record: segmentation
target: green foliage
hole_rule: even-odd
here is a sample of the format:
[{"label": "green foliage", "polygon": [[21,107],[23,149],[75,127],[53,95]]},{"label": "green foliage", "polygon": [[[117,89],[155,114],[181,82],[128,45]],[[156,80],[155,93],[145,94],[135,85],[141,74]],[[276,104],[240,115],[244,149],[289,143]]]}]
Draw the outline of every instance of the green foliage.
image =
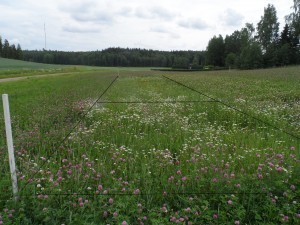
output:
[{"label": "green foliage", "polygon": [[299,37],[293,27],[286,24],[283,31],[282,31],[280,39],[280,47],[281,47],[286,44],[289,44],[289,63],[294,64],[299,63],[298,58],[300,55],[299,41]]},{"label": "green foliage", "polygon": [[230,53],[226,56],[225,63],[226,67],[230,68],[234,68],[237,64],[237,57],[235,53]]},{"label": "green foliage", "polygon": [[170,52],[164,51],[159,51],[142,49],[114,48],[109,48],[101,51],[83,52],[74,52],[52,51],[23,51],[23,59],[27,61],[37,62],[42,63],[49,63],[71,65],[79,65],[102,66],[107,66],[111,67],[115,66],[124,67],[172,67],[178,65],[183,68],[188,68],[189,64],[194,62],[195,55],[199,60],[204,61],[204,57],[205,53],[201,51],[174,51]]},{"label": "green foliage", "polygon": [[[215,65],[221,61],[220,58],[225,58],[225,66],[231,68],[234,64],[237,68],[246,69],[244,68],[250,69],[264,67],[270,67],[283,66],[293,64],[298,64],[300,60],[299,36],[300,32],[299,23],[300,19],[299,8],[300,10],[299,0],[294,0],[294,7],[293,5],[294,12],[287,16],[287,20],[290,24],[286,24],[279,38],[279,26],[276,9],[273,5],[269,4],[264,10],[264,14],[257,25],[257,34],[253,25],[253,24],[248,23],[239,31],[235,31],[230,35],[226,35],[224,43],[224,55],[221,53],[223,52],[221,44],[217,45],[216,36],[213,37],[209,43],[207,48],[206,63]],[[254,56],[250,56],[253,52]]]},{"label": "green foliage", "polygon": [[189,68],[189,60],[187,58],[181,57],[176,57],[174,61],[174,63],[172,67],[172,68],[187,69]]},{"label": "green foliage", "polygon": [[22,50],[20,45],[18,43],[17,49],[16,47],[13,43],[11,46],[6,38],[4,41],[4,43],[2,43],[2,39],[0,35],[0,57],[14,59],[22,59]]},{"label": "green foliage", "polygon": [[278,51],[278,61],[279,61],[281,65],[289,65],[291,60],[291,53],[290,44],[288,43],[284,43],[286,44],[281,45],[280,49]]},{"label": "green foliage", "polygon": [[261,18],[261,19],[257,25],[257,34],[258,32],[257,38],[265,51],[268,51],[271,45],[276,43],[278,39],[279,25],[276,9],[275,9],[274,5],[268,4],[267,8],[264,9],[264,14]]},{"label": "green foliage", "polygon": [[223,38],[220,34],[219,37],[214,36],[209,42],[207,47],[206,58],[206,64],[210,64],[216,66],[220,66],[220,67],[224,66],[224,62],[225,58],[224,55],[225,47]]},{"label": "green foliage", "polygon": [[254,44],[247,46],[249,47],[244,48],[241,54],[240,61],[239,60],[240,66],[240,68],[245,69],[253,69],[262,67],[263,63],[263,57],[260,46],[256,43],[252,43]]},{"label": "green foliage", "polygon": [[254,24],[247,23],[246,23],[244,28],[241,29],[241,49],[245,48],[252,44],[254,41],[255,43],[254,36],[255,29],[253,25]]},{"label": "green foliage", "polygon": [[290,14],[287,16],[287,20],[288,20],[295,33],[295,36],[298,37],[299,37],[300,33],[300,1],[298,0],[294,0],[294,3],[292,7],[294,11]]},{"label": "green foliage", "polygon": [[19,60],[23,59],[23,54],[20,44],[17,45],[16,54],[16,59],[20,59]]},{"label": "green foliage", "polygon": [[2,37],[0,35],[0,58],[2,55],[2,50],[3,46],[2,41]]},{"label": "green foliage", "polygon": [[[227,35],[225,39],[225,65],[230,68],[234,66],[237,68],[255,68],[253,67],[248,65],[249,64],[251,60],[247,54],[247,51],[248,53],[250,48],[249,46],[253,45],[255,41],[253,36],[255,29],[252,24],[246,23],[245,27],[240,30],[241,31],[236,31],[230,35],[229,36]],[[243,59],[244,55],[248,57],[248,59]],[[247,61],[247,67],[243,67],[245,66],[245,61]]]},{"label": "green foliage", "polygon": [[2,57],[7,58],[8,58],[10,53],[9,50],[9,43],[7,39],[5,39],[4,42],[2,50]]},{"label": "green foliage", "polygon": [[264,52],[263,56],[264,60],[264,65],[267,67],[272,67],[277,65],[278,63],[277,53],[278,53],[277,49],[278,39],[279,25],[277,17],[277,13],[275,8],[273,5],[269,4],[268,3],[268,7],[264,9],[264,14],[261,18],[260,22],[257,25],[257,38],[262,47]]},{"label": "green foliage", "polygon": [[241,45],[242,47],[241,38],[241,32],[239,31],[235,31],[230,35],[226,35],[225,42],[225,55],[227,56],[228,54],[233,53],[239,55],[241,51]]}]

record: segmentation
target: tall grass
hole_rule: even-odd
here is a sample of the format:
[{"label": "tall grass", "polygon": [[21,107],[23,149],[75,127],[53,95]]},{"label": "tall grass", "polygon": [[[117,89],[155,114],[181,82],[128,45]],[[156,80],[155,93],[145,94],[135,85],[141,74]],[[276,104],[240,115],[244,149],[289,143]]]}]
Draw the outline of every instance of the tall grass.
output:
[{"label": "tall grass", "polygon": [[[109,85],[115,77],[117,70],[27,80],[0,86],[1,91],[10,94],[17,159],[19,183],[21,189],[19,202],[15,204],[10,193],[6,148],[1,148],[1,199],[0,206],[4,211],[0,212],[3,223],[35,224],[239,224],[295,224],[299,222],[299,167],[300,140],[282,131],[287,130],[298,136],[297,119],[300,93],[295,84],[299,79],[296,68],[281,69],[273,70],[206,73],[174,73],[165,75],[198,91],[193,91],[164,78],[156,71],[121,71],[120,76],[107,92],[90,111],[90,107]],[[65,142],[61,142],[71,130],[70,135]],[[285,100],[279,98],[285,92]],[[2,146],[4,146],[4,135],[2,135]],[[211,97],[220,101],[211,101]]]}]

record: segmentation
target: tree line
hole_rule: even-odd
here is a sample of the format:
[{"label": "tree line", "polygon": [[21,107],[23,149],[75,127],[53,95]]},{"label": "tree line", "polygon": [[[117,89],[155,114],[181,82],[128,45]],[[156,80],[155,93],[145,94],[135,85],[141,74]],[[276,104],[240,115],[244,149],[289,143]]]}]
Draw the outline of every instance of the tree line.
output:
[{"label": "tree line", "polygon": [[102,66],[116,66],[129,67],[127,66],[136,67],[162,67],[185,68],[191,67],[198,68],[205,63],[205,51],[171,51],[173,52],[142,49],[116,48],[109,48],[101,51],[79,52],[50,51],[49,50],[37,51],[38,50],[30,51],[23,51],[23,56],[24,60],[45,63],[64,64],[79,65]]},{"label": "tree line", "polygon": [[16,45],[18,46],[16,48],[15,44],[10,45],[8,40],[6,38],[3,43],[2,41],[2,37],[0,35],[0,57],[14,59],[23,59],[22,50],[20,44]]},{"label": "tree line", "polygon": [[224,39],[221,35],[215,36],[208,42],[206,57],[206,64],[223,67],[247,69],[267,67],[281,66],[300,63],[300,48],[299,44],[300,34],[300,0],[294,0],[293,11],[291,14],[286,16],[286,23],[282,31],[279,33],[279,24],[275,7],[270,4],[264,9],[264,15],[263,15],[255,28],[253,24],[247,23],[243,29],[234,31],[231,35],[227,35]]}]

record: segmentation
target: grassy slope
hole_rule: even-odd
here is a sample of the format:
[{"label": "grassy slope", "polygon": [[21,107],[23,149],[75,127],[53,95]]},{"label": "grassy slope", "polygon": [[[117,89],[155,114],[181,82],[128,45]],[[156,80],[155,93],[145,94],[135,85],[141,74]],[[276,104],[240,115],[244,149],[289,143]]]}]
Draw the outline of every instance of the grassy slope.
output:
[{"label": "grassy slope", "polygon": [[0,57],[0,71],[7,70],[16,70],[20,69],[23,70],[42,69],[56,69],[66,67],[62,65],[57,65],[47,64],[37,63],[24,61],[11,59],[3,58]]},{"label": "grassy slope", "polygon": [[0,79],[7,78],[32,76],[50,74],[68,73],[79,72],[100,71],[98,70],[110,72],[113,71],[117,73],[124,71],[147,71],[151,69],[149,68],[136,67],[126,68],[103,67],[87,66],[67,65],[63,65],[47,64],[30,62],[3,58],[0,57]]},{"label": "grassy slope", "polygon": [[62,65],[46,64],[30,62],[3,58],[0,57],[0,79],[6,78],[23,77],[42,75],[68,73],[79,72],[93,71],[98,70],[103,68],[85,66],[78,66]]}]

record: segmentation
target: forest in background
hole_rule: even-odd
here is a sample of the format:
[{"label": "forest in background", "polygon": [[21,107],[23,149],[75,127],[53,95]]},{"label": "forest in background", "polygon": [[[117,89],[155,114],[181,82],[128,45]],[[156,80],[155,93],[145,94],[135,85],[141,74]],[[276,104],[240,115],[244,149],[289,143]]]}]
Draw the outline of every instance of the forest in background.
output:
[{"label": "forest in background", "polygon": [[23,58],[23,52],[19,43],[17,46],[16,48],[15,44],[10,45],[9,41],[6,38],[3,43],[2,41],[2,37],[0,35],[0,57],[12,59],[17,59],[22,60]]},{"label": "forest in background", "polygon": [[28,61],[59,64],[81,65],[100,66],[143,67],[163,67],[184,68],[188,68],[191,63],[192,68],[196,69],[205,64],[205,51],[171,51],[173,52],[142,49],[116,48],[109,48],[101,51],[81,52],[46,51],[24,51],[24,59]]},{"label": "forest in background", "polygon": [[230,35],[226,35],[225,39],[221,35],[213,37],[209,42],[207,48],[206,63],[212,65],[222,67],[248,69],[282,66],[300,63],[300,48],[299,44],[300,34],[300,0],[294,0],[293,12],[286,16],[286,23],[282,31],[280,32],[276,9],[274,5],[270,4],[264,9],[264,14],[261,18],[256,27],[252,24],[246,23],[245,27],[240,30],[236,30]]}]

